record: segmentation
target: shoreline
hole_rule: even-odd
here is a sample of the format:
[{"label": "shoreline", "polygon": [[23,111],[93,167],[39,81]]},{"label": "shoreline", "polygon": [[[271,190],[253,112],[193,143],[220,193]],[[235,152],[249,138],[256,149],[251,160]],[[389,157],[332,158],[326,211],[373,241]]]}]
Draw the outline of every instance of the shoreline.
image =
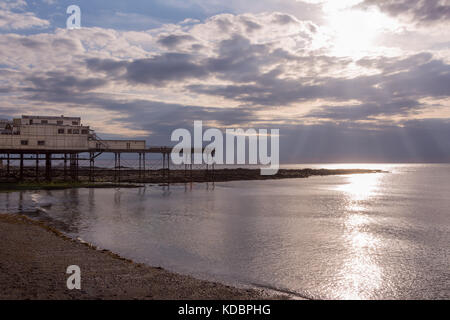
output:
[{"label": "shoreline", "polygon": [[197,170],[188,171],[182,170],[171,170],[169,175],[165,170],[157,170],[147,171],[145,176],[136,170],[122,170],[119,182],[113,170],[109,169],[103,169],[96,171],[95,177],[95,182],[89,181],[89,171],[84,169],[80,169],[79,181],[70,182],[62,180],[63,172],[56,171],[54,180],[51,182],[45,182],[42,178],[39,183],[31,176],[20,182],[10,178],[6,181],[0,183],[0,192],[30,190],[57,190],[75,188],[131,188],[140,187],[144,184],[191,183],[219,182],[242,181],[269,180],[304,178],[315,176],[344,175],[355,174],[384,173],[387,171],[367,169],[280,169],[276,175],[262,176],[259,169],[249,169],[237,168],[235,169]]},{"label": "shoreline", "polygon": [[[170,272],[160,267],[153,267],[124,258],[108,250],[101,250],[89,244],[68,237],[56,229],[22,215],[0,214],[0,288],[0,300],[9,299],[41,299],[45,300],[90,299],[116,299],[120,300],[137,299],[170,300],[214,299],[223,300],[288,299],[287,295],[270,293],[266,290],[253,288],[238,288],[215,282],[196,279],[191,276]],[[67,277],[66,268],[70,265],[79,265],[81,270],[81,290],[68,290],[66,286]]]}]

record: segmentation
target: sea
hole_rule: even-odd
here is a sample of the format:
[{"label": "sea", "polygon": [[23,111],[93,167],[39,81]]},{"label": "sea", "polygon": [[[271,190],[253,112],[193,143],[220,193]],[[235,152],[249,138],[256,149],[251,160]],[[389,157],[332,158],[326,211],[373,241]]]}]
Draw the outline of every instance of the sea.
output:
[{"label": "sea", "polygon": [[82,240],[135,261],[208,280],[213,280],[240,287],[257,287],[287,294],[294,298],[323,299],[450,299],[450,164],[299,164],[282,166],[283,168],[380,169],[381,173],[321,176],[298,179],[157,185],[146,185],[140,188],[80,189],[0,193],[0,212],[24,214],[34,219],[45,221],[71,237]]}]

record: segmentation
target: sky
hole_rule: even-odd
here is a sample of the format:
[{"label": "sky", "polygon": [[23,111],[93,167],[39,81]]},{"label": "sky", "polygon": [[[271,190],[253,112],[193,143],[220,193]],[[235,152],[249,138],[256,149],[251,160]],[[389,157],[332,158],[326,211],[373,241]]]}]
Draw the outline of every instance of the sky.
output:
[{"label": "sky", "polygon": [[[84,124],[89,125],[103,138],[129,137],[147,140],[149,145],[169,145],[171,132],[178,128],[192,128],[194,120],[203,120],[204,127],[280,129],[280,158],[283,163],[318,162],[450,162],[450,0],[260,0],[256,1],[180,0],[137,0],[123,1],[101,0],[77,1],[35,0],[0,1],[0,118],[18,117],[23,114],[81,116]],[[81,29],[66,29],[67,7],[74,4],[81,8]]]}]

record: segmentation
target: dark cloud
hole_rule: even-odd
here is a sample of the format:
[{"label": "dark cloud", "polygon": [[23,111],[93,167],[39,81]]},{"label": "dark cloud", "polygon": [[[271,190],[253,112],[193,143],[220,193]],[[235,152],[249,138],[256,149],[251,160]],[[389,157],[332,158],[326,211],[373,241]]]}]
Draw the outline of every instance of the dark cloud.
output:
[{"label": "dark cloud", "polygon": [[260,69],[277,61],[270,55],[270,47],[263,44],[253,44],[245,37],[235,34],[229,39],[224,40],[219,43],[217,50],[217,57],[209,58],[203,62],[209,73],[213,74],[222,79],[230,80],[238,82],[247,82],[256,80],[260,74]]},{"label": "dark cloud", "polygon": [[346,120],[350,120],[354,121],[359,120],[368,120],[383,116],[388,117],[396,115],[409,115],[426,106],[414,100],[401,100],[397,101],[393,101],[380,104],[374,103],[361,104],[348,106],[323,106],[318,109],[313,111],[306,115],[307,117],[323,119],[335,121]]},{"label": "dark cloud", "polygon": [[273,22],[281,25],[286,25],[291,23],[295,23],[297,21],[293,16],[286,14],[279,13],[275,15],[273,19]]},{"label": "dark cloud", "polygon": [[393,16],[403,15],[412,18],[414,21],[427,23],[432,22],[444,21],[450,19],[450,2],[447,0],[423,0],[419,1],[405,0],[366,0],[357,6],[365,8],[372,6],[376,6],[381,10]]},{"label": "dark cloud", "polygon": [[165,53],[165,54],[148,59],[142,59],[131,62],[127,67],[126,79],[131,82],[149,84],[156,86],[161,86],[165,85],[167,81],[181,81],[192,78],[200,79],[207,76],[207,70],[202,65],[195,62],[195,57],[189,54],[173,53]]},{"label": "dark cloud", "polygon": [[0,86],[0,93],[8,93],[12,91],[13,89],[11,87],[5,86]]},{"label": "dark cloud", "polygon": [[284,105],[318,99],[329,99],[337,101],[342,101],[354,99],[377,105],[392,103],[393,101],[416,100],[426,97],[448,97],[450,93],[450,66],[440,60],[429,60],[428,53],[410,58],[383,61],[382,59],[370,63],[383,69],[382,73],[369,76],[359,76],[352,79],[331,77],[321,77],[292,79],[280,78],[280,72],[270,72],[254,75],[254,83],[222,85],[190,85],[189,89],[198,93],[220,96],[254,105],[264,105],[269,106]]},{"label": "dark cloud", "polygon": [[194,44],[191,46],[191,50],[194,51],[198,51],[205,48],[203,45],[199,44]]},{"label": "dark cloud", "polygon": [[114,120],[130,124],[135,129],[146,130],[154,132],[161,131],[165,133],[177,128],[192,126],[194,120],[210,121],[223,126],[228,126],[247,123],[254,120],[254,108],[221,108],[161,102],[149,100],[123,99],[113,99],[110,95],[91,91],[105,84],[104,80],[96,79],[82,79],[60,73],[49,73],[44,77],[28,77],[30,86],[23,89],[24,94],[20,98],[39,104],[55,103],[66,106],[71,106],[72,112],[76,114],[76,107],[101,110],[108,114],[121,114]]},{"label": "dark cloud", "polygon": [[397,98],[398,97],[413,97],[417,98],[432,97],[437,98],[448,97],[450,94],[450,65],[440,60],[432,60],[427,63],[415,66],[409,70],[382,77],[379,83],[380,87],[379,94],[388,93],[388,96]]},{"label": "dark cloud", "polygon": [[[234,34],[231,38],[222,41],[218,44],[216,57],[202,58],[187,54],[165,54],[149,59],[133,61],[127,65],[126,79],[131,82],[150,84],[158,87],[169,81],[183,81],[187,79],[204,79],[211,76],[233,82],[228,85],[191,84],[186,88],[196,93],[219,96],[257,106],[269,106],[284,105],[316,99],[329,99],[339,101],[354,99],[363,101],[365,105],[394,105],[396,101],[415,100],[428,96],[437,97],[447,97],[450,93],[450,66],[440,60],[433,60],[431,53],[422,53],[403,58],[368,58],[357,61],[359,65],[380,70],[380,74],[353,78],[322,77],[317,74],[301,78],[282,78],[284,67],[283,62],[295,63],[303,71],[312,65],[316,70],[318,65],[325,72],[334,67],[343,67],[351,61],[324,56],[296,56],[279,49],[272,50],[268,44],[254,44],[241,35]],[[116,64],[104,65],[103,70],[116,68]],[[407,112],[409,107],[393,109]],[[411,109],[417,107],[417,103],[409,103]],[[97,66],[103,64],[96,62]]]},{"label": "dark cloud", "polygon": [[86,64],[88,68],[92,71],[97,72],[104,72],[109,74],[116,75],[122,71],[125,71],[125,69],[129,63],[126,61],[122,61],[110,59],[90,58],[91,59],[86,59]]},{"label": "dark cloud", "polygon": [[79,92],[89,91],[105,85],[107,82],[106,80],[98,78],[80,78],[75,76],[63,74],[62,73],[48,72],[45,77],[39,76],[33,76],[26,79],[34,84],[34,90],[53,91],[70,92],[74,93]]},{"label": "dark cloud", "polygon": [[196,41],[194,40],[196,39],[189,35],[180,35],[170,34],[172,35],[167,35],[163,36],[158,39],[158,43],[169,49],[173,49],[175,48],[182,43]]},{"label": "dark cloud", "polygon": [[369,68],[373,68],[378,69],[385,74],[402,71],[408,70],[418,65],[421,65],[428,62],[432,59],[432,54],[427,52],[419,53],[402,59],[396,58],[383,57],[371,58],[364,58],[357,61],[356,63],[361,66]]},{"label": "dark cloud", "polygon": [[[450,66],[441,60],[437,60],[429,53],[425,52],[401,58],[378,57],[359,59],[356,64],[372,69],[377,69],[380,73],[373,75],[363,75],[353,78],[323,76],[312,71],[310,76],[295,78],[282,77],[285,71],[285,63],[292,63],[302,71],[317,70],[317,65],[325,72],[333,68],[340,68],[349,64],[351,60],[326,56],[298,56],[278,48],[274,50],[268,44],[254,44],[241,35],[235,35],[218,43],[215,57],[204,57],[199,55],[175,53],[166,53],[151,58],[132,61],[118,61],[107,59],[90,59],[86,61],[88,68],[94,71],[104,72],[116,79],[155,86],[163,86],[170,82],[182,82],[186,80],[203,80],[213,76],[228,81],[229,85],[200,83],[184,86],[188,90],[195,93],[221,97],[256,107],[269,106],[282,106],[320,99],[341,102],[352,100],[361,101],[355,106],[329,107],[325,105],[307,115],[308,118],[328,119],[334,121],[373,119],[380,116],[409,115],[427,107],[418,102],[425,97],[442,98],[450,96]],[[84,85],[72,79],[63,79],[54,86]],[[92,78],[86,85],[95,86],[96,82]],[[98,86],[103,83],[99,78]]]},{"label": "dark cloud", "polygon": [[247,18],[242,18],[241,20],[243,24],[244,24],[246,28],[246,32],[248,33],[252,33],[254,31],[261,29],[262,27],[261,25]]},{"label": "dark cloud", "polygon": [[222,32],[227,33],[228,33],[231,28],[233,25],[233,23],[228,18],[223,16],[218,16],[220,17],[214,17],[213,20]]},{"label": "dark cloud", "polygon": [[78,47],[76,42],[72,40],[68,39],[58,38],[59,39],[54,39],[51,43],[52,47],[57,48],[55,49],[63,48],[69,51],[76,52],[76,51]]},{"label": "dark cloud", "polygon": [[146,100],[114,101],[106,99],[97,99],[96,102],[97,107],[109,111],[121,111],[121,117],[116,119],[120,121],[133,123],[135,127],[137,124],[140,129],[155,131],[155,128],[163,128],[167,127],[171,129],[192,126],[194,120],[213,121],[220,125],[227,126],[246,123],[252,120],[253,110],[248,108],[219,108],[167,103],[156,101]]},{"label": "dark cloud", "polygon": [[19,43],[23,46],[30,49],[34,49],[36,50],[41,48],[45,46],[45,43],[43,42],[27,38],[21,38],[20,40],[19,38]]},{"label": "dark cloud", "polygon": [[36,75],[30,76],[25,79],[27,83],[32,85],[21,89],[29,95],[37,97],[37,100],[48,101],[64,101],[66,96],[75,96],[81,93],[82,94],[103,86],[107,84],[107,80],[99,78],[83,78],[59,72],[49,72],[44,75]]},{"label": "dark cloud", "polygon": [[273,64],[277,64],[294,57],[279,49],[272,52],[270,46],[262,44],[252,44],[248,38],[235,34],[229,39],[223,40],[218,44],[216,57],[203,57],[198,55],[183,53],[165,53],[151,58],[135,60],[131,62],[125,61],[116,61],[109,59],[87,59],[86,64],[91,70],[104,72],[113,74],[124,67],[126,71],[124,79],[133,83],[141,83],[160,87],[170,81],[179,82],[189,79],[203,79],[208,76],[217,76],[218,78],[240,82],[256,81],[261,75],[261,69]]}]

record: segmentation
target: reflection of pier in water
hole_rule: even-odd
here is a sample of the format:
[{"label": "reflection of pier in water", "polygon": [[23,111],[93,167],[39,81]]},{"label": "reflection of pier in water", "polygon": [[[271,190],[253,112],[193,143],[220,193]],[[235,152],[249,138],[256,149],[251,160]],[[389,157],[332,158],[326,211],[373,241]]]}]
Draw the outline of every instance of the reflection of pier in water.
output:
[{"label": "reflection of pier in water", "polygon": [[[95,188],[71,188],[59,190],[47,190],[21,191],[0,193],[0,212],[8,214],[19,214],[44,223],[48,226],[70,235],[79,235],[85,226],[83,224],[83,215],[95,217],[99,208],[105,207],[105,194],[108,197],[106,201],[113,205],[114,209],[110,213],[117,218],[123,218],[130,204],[127,200],[126,195],[129,191],[135,195],[134,205],[137,212],[145,212],[149,208],[144,204],[146,199],[154,193],[148,194],[149,190],[159,190],[162,198],[170,198],[173,194],[173,186],[168,185],[153,186],[154,189],[145,185],[130,191],[126,188],[111,188],[107,189]],[[212,192],[215,188],[215,182],[209,182],[195,186],[191,183],[184,183],[184,193],[190,193],[195,190],[203,189]],[[179,186],[174,190],[182,190],[183,186]]]}]

